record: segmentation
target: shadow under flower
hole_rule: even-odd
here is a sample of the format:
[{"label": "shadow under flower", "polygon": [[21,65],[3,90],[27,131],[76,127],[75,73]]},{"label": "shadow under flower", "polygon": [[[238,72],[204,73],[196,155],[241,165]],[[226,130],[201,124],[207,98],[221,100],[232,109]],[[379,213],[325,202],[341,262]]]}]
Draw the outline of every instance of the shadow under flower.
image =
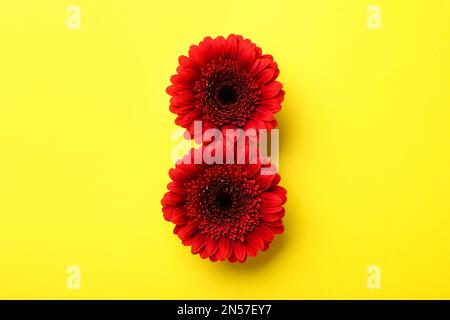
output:
[{"label": "shadow under flower", "polygon": [[[285,206],[286,210],[286,215],[283,219],[283,223],[285,227],[285,233],[276,235],[268,250],[261,252],[255,257],[248,257],[245,263],[219,263],[221,269],[232,271],[250,272],[264,268],[277,260],[289,244],[291,240],[291,235],[295,233],[300,232],[301,226],[289,222],[294,221],[298,221],[298,219],[290,219],[289,216],[293,214],[298,215],[302,213],[293,208],[301,208],[301,203],[298,203],[298,199],[295,195],[294,189],[292,190],[290,199],[290,193],[288,188],[287,193],[288,200]],[[280,138],[280,159],[284,154],[286,161],[290,161],[288,155],[301,152],[303,147],[302,142],[295,139],[300,136],[296,130],[300,130],[298,126],[290,127],[284,123],[289,119],[299,118],[297,113],[301,112],[301,108],[291,109],[296,107],[290,101],[287,95],[282,111],[277,117],[279,125],[278,127],[281,131]],[[283,175],[281,171],[281,184],[283,187],[283,181],[287,181],[288,177]],[[281,162],[281,167],[284,165]]]}]

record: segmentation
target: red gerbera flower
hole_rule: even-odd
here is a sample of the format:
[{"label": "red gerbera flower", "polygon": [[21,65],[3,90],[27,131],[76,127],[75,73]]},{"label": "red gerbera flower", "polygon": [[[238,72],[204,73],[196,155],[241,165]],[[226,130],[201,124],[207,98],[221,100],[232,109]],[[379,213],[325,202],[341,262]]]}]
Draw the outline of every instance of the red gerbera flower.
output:
[{"label": "red gerbera flower", "polygon": [[180,56],[176,75],[171,76],[172,85],[167,88],[167,93],[172,96],[170,103],[170,111],[178,115],[175,120],[176,124],[188,129],[192,135],[194,130],[193,126],[194,121],[202,121],[203,129],[230,127],[264,129],[270,130],[277,125],[274,115],[280,110],[284,95],[281,82],[275,81],[279,74],[278,66],[271,55],[263,55],[261,49],[250,41],[239,35],[232,35],[226,39],[221,36],[214,39],[207,37],[197,46],[192,44],[189,51],[189,57]]},{"label": "red gerbera flower", "polygon": [[178,235],[184,245],[191,246],[192,254],[198,254],[204,259],[208,258],[212,261],[225,260],[232,262],[244,262],[248,256],[256,256],[259,250],[267,250],[275,234],[281,234],[284,230],[282,219],[285,213],[283,206],[286,202],[286,190],[278,185],[280,181],[280,175],[276,173],[269,175],[261,175],[261,164],[187,164],[185,159],[192,159],[193,151],[176,164],[175,168],[169,170],[169,175],[173,181],[168,184],[168,191],[162,199],[164,218],[175,223],[174,233]]}]

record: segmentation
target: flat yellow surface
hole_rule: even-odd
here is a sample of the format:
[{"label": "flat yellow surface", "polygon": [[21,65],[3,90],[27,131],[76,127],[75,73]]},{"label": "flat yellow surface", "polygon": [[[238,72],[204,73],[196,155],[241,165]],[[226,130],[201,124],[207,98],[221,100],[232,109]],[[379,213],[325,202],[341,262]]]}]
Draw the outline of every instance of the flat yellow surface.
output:
[{"label": "flat yellow surface", "polygon": [[[207,1],[19,0],[1,2],[0,20],[0,298],[123,298],[127,299],[204,298],[339,298],[389,299],[394,298],[450,298],[450,0],[249,1]],[[175,116],[168,111],[169,96],[164,91],[177,65],[177,57],[205,36],[227,35],[232,32],[245,35],[278,61],[287,97],[278,118],[281,138],[280,173],[288,194],[285,234],[276,238],[271,249],[244,264],[211,263],[191,254],[172,233],[173,226],[162,219],[160,200],[169,181],[167,170],[172,166],[171,152],[176,143],[171,140]],[[381,289],[370,290],[366,285],[369,265],[377,265],[381,271]],[[79,265],[81,272],[81,289],[68,289],[67,283],[69,265]],[[81,8],[81,29],[70,30],[67,25],[69,4]],[[368,8],[373,3],[381,9],[381,29],[368,29]]]}]

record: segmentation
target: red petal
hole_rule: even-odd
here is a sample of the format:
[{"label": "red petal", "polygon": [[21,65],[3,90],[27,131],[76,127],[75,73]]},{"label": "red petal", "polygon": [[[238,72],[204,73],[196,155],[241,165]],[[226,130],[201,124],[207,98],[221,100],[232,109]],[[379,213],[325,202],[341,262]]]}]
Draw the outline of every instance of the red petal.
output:
[{"label": "red petal", "polygon": [[262,213],[262,211],[261,210],[261,215],[264,221],[267,222],[271,222],[279,220],[284,217],[285,211],[286,210],[282,207],[280,207],[278,211],[273,212],[269,213]]},{"label": "red petal", "polygon": [[172,221],[172,219],[174,207],[166,206],[165,207],[163,203],[163,209],[162,207],[163,215],[164,219],[168,221]]},{"label": "red petal", "polygon": [[186,110],[193,109],[193,105],[194,105],[197,99],[194,95],[190,94],[179,94],[181,95],[176,95],[171,97],[170,102],[171,104],[177,106],[180,110],[182,106]]},{"label": "red petal", "polygon": [[261,166],[261,164],[249,164],[246,169],[247,177],[250,178],[254,177],[255,175],[259,174]]},{"label": "red petal", "polygon": [[271,64],[272,60],[270,59],[265,58],[261,58],[261,59],[256,60],[250,72],[252,75],[256,75],[265,69]]},{"label": "red petal", "polygon": [[262,206],[278,206],[282,204],[282,201],[279,196],[274,194],[270,192],[263,192],[261,195],[262,202]]},{"label": "red petal", "polygon": [[272,99],[262,100],[259,106],[259,107],[263,107],[269,110],[274,114],[280,111],[281,109],[281,103],[274,98],[270,98]]},{"label": "red petal", "polygon": [[184,115],[194,110],[194,107],[187,105],[182,106],[178,106],[173,104],[170,104],[169,107],[169,111],[178,115]]},{"label": "red petal", "polygon": [[183,206],[175,208],[172,212],[171,222],[172,220],[172,222],[179,225],[187,223],[187,217],[184,210],[184,206]]},{"label": "red petal", "polygon": [[184,225],[176,225],[174,228],[173,232],[174,234],[178,234],[179,231],[183,228],[184,228]]},{"label": "red petal", "polygon": [[282,210],[282,206],[280,205],[278,206],[261,206],[261,213],[267,214],[271,214],[279,212]]},{"label": "red petal", "polygon": [[191,222],[186,225],[178,231],[178,235],[180,238],[180,239],[184,240],[192,236],[197,230],[198,223],[194,221],[195,222]]},{"label": "red petal", "polygon": [[205,248],[206,252],[207,255],[210,256],[216,253],[217,250],[219,246],[217,241],[213,239],[209,239],[206,244]]},{"label": "red petal", "polygon": [[274,97],[275,96],[279,93],[282,88],[282,84],[280,83],[281,82],[276,81],[272,82],[262,88],[261,98],[265,99]]},{"label": "red petal", "polygon": [[199,250],[199,254],[202,259],[205,259],[209,257],[209,256],[206,251],[206,247],[204,246]]},{"label": "red petal", "polygon": [[195,84],[193,83],[200,78],[200,73],[195,70],[191,69],[182,69],[184,70],[180,70],[178,74],[179,76],[180,82]]},{"label": "red petal", "polygon": [[255,55],[256,59],[260,59],[262,55],[262,49],[258,47],[256,47],[255,50]]},{"label": "red petal", "polygon": [[205,65],[206,63],[205,57],[203,55],[200,48],[198,46],[192,45],[189,50],[189,56],[194,63],[201,67]]},{"label": "red petal", "polygon": [[176,87],[175,85],[171,85],[166,88],[166,93],[170,95],[174,95],[176,92]]},{"label": "red petal", "polygon": [[204,246],[206,244],[206,240],[205,236],[199,233],[197,233],[193,238],[191,252],[194,254],[198,253]]},{"label": "red petal", "polygon": [[185,246],[191,246],[192,242],[192,238],[187,238],[182,240],[182,244]]},{"label": "red petal", "polygon": [[286,189],[280,186],[276,186],[271,192],[272,192],[278,195],[280,198],[282,202],[282,204],[286,203],[287,199],[286,193],[287,193]]},{"label": "red petal", "polygon": [[226,50],[226,41],[224,37],[222,36],[218,36],[214,41],[213,48],[214,56],[218,59],[223,59],[225,58]]},{"label": "red petal", "polygon": [[232,34],[228,36],[226,42],[227,42],[228,52],[228,57],[232,59],[236,59],[238,51],[237,37],[234,35]]},{"label": "red petal", "polygon": [[243,262],[246,260],[246,254],[245,245],[240,241],[238,240],[233,242],[233,252],[238,261]]},{"label": "red petal", "polygon": [[246,246],[247,255],[253,257],[257,256],[258,249],[257,249],[251,245],[247,243]]},{"label": "red petal", "polygon": [[190,59],[187,57],[183,55],[180,55],[178,59],[179,65],[186,69],[196,69],[197,67],[195,63]]},{"label": "red petal", "polygon": [[232,249],[231,240],[227,238],[223,237],[219,240],[219,246],[216,256],[218,260],[226,260],[230,255],[232,251]]},{"label": "red petal", "polygon": [[173,168],[169,170],[169,174],[170,178],[174,181],[183,182],[188,182],[193,179],[191,177],[195,176],[202,171],[201,167],[194,164],[188,164],[178,163],[175,168]]},{"label": "red petal", "polygon": [[281,219],[275,214],[261,213],[261,214],[263,221],[268,222],[270,222],[275,221]]},{"label": "red petal", "polygon": [[255,180],[255,181],[259,186],[261,190],[267,190],[271,184],[274,178],[274,175],[259,175]]},{"label": "red petal", "polygon": [[257,119],[266,121],[270,121],[272,120],[274,115],[272,111],[265,107],[259,106],[253,111],[253,115],[254,119]]},{"label": "red petal", "polygon": [[265,221],[264,224],[272,229],[272,227],[278,227],[282,226],[282,221],[280,218],[279,220],[271,222],[269,222]]},{"label": "red petal", "polygon": [[266,125],[265,121],[264,121],[260,119],[253,119],[255,126],[256,129],[266,129]]},{"label": "red petal", "polygon": [[272,241],[274,237],[273,233],[270,227],[268,227],[263,224],[257,228],[256,232],[258,232],[259,236],[266,242],[272,242]]},{"label": "red petal", "polygon": [[274,178],[272,182],[271,187],[272,188],[276,187],[281,180],[281,177],[277,172],[274,176]]},{"label": "red petal", "polygon": [[[272,78],[270,81],[275,81],[279,75],[280,72],[277,66],[276,67],[276,68]],[[276,66],[276,63],[275,64]]]},{"label": "red petal", "polygon": [[178,182],[170,182],[167,186],[168,190],[179,193],[184,194],[188,193],[187,192],[183,184]]},{"label": "red petal", "polygon": [[272,80],[273,77],[275,73],[275,70],[268,68],[270,69],[266,69],[260,73],[257,77],[257,82],[260,84],[265,84]]},{"label": "red petal", "polygon": [[255,46],[248,39],[241,42],[240,41],[239,48],[239,53],[238,62],[241,67],[250,70],[255,60]]},{"label": "red petal", "polygon": [[164,205],[172,206],[176,206],[180,205],[184,203],[186,199],[186,194],[177,193],[170,191],[165,194],[163,199]]},{"label": "red petal", "polygon": [[284,226],[280,226],[278,227],[271,227],[272,230],[274,234],[280,234],[284,232]]},{"label": "red petal", "polygon": [[253,233],[248,234],[246,240],[247,238],[247,243],[253,247],[259,250],[263,249],[264,245],[264,241],[263,240],[256,232],[251,232]]}]

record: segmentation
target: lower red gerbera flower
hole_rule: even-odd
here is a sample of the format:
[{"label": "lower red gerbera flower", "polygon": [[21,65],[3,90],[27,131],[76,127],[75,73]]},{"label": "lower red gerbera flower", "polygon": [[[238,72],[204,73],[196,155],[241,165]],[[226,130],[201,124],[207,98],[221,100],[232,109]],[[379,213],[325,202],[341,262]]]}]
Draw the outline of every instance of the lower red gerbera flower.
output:
[{"label": "lower red gerbera flower", "polygon": [[[199,254],[203,259],[208,258],[212,261],[225,260],[232,262],[244,262],[248,256],[256,256],[259,250],[267,250],[275,235],[284,232],[282,221],[285,211],[283,206],[286,202],[286,190],[277,184],[281,181],[278,172],[270,175],[261,175],[261,164],[188,164],[184,161],[179,163],[168,172],[173,181],[168,184],[169,191],[165,194],[162,200],[163,210],[165,219],[175,224],[174,233],[178,235],[184,245],[191,246],[192,254]],[[193,152],[184,158],[192,156]]]}]

